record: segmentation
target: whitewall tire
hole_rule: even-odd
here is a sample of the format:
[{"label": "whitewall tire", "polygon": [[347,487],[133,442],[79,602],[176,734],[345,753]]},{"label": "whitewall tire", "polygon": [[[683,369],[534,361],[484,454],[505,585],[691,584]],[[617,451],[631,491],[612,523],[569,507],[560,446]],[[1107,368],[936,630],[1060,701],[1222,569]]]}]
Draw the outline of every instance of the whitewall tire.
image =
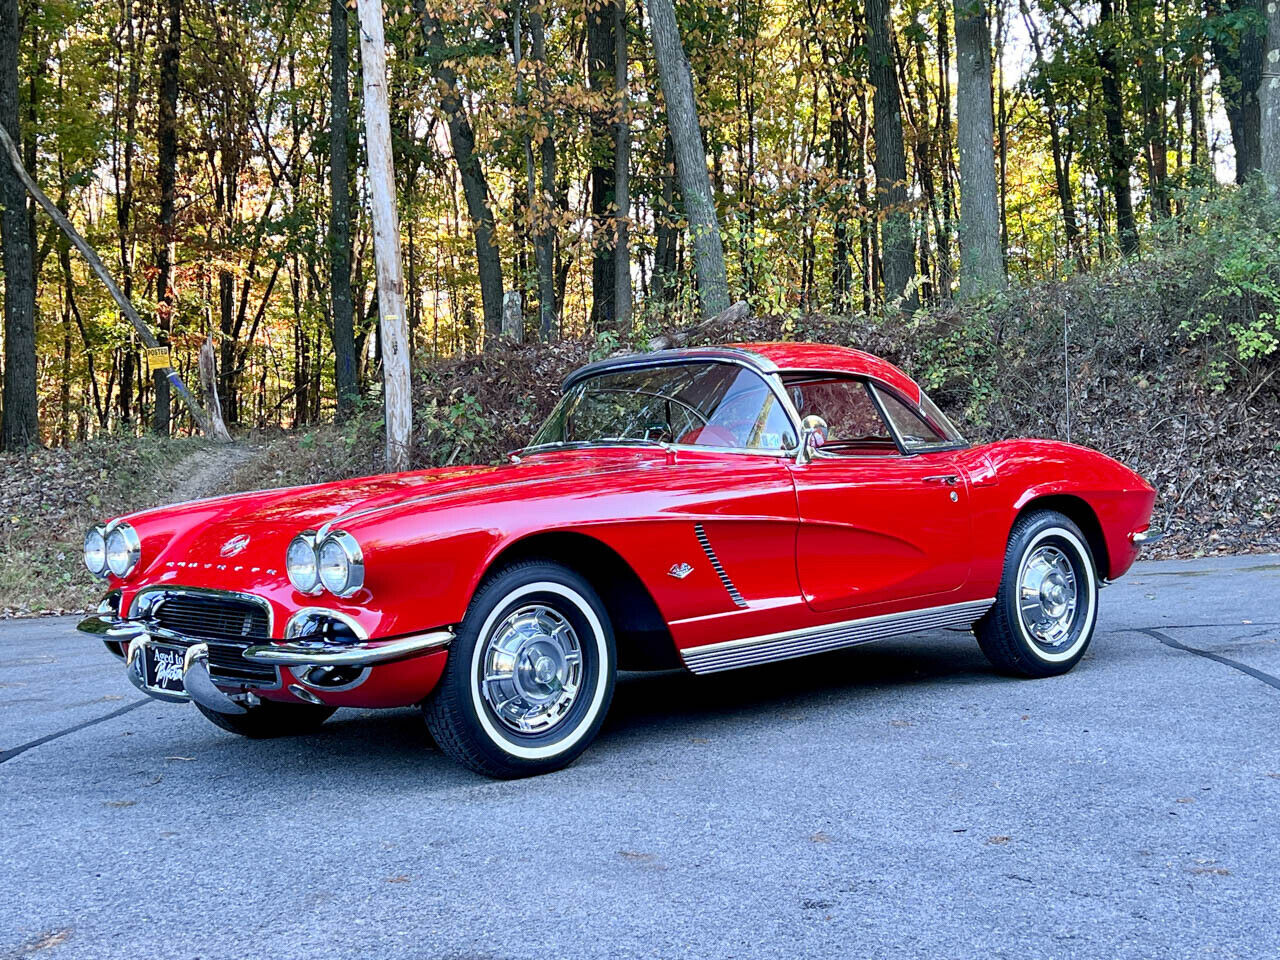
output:
[{"label": "whitewall tire", "polygon": [[549,561],[526,561],[506,567],[488,578],[476,593],[451,648],[443,677],[423,710],[429,729],[442,751],[472,769],[494,777],[516,777],[548,772],[570,764],[597,735],[611,700],[616,674],[615,641],[606,611],[588,582],[574,571]]},{"label": "whitewall tire", "polygon": [[980,646],[992,663],[1003,672],[1023,677],[1044,677],[1068,672],[1082,658],[1092,638],[1096,624],[1098,601],[1098,581],[1095,560],[1085,535],[1073,521],[1056,511],[1036,510],[1017,518],[1010,535],[999,592],[994,607],[975,628]]}]

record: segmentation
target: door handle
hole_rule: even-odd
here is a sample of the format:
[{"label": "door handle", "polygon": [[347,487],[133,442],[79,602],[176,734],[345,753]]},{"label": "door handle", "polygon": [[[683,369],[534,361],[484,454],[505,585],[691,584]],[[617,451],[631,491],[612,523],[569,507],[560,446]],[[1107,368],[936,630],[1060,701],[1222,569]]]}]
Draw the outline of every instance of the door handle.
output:
[{"label": "door handle", "polygon": [[957,475],[936,475],[923,478],[923,482],[928,483],[940,483],[953,486],[957,484],[959,479]]}]

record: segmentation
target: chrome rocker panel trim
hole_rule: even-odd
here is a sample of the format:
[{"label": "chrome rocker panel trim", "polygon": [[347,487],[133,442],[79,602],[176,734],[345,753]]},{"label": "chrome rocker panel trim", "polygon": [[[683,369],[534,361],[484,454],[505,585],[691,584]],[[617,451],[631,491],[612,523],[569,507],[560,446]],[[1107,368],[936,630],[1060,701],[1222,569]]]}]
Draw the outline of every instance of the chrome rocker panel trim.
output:
[{"label": "chrome rocker panel trim", "polygon": [[985,615],[996,601],[992,598],[852,620],[823,626],[709,644],[682,650],[681,654],[687,667],[695,674],[705,674],[777,661],[844,648],[871,641],[945,627],[970,626]]},{"label": "chrome rocker panel trim", "polygon": [[453,641],[454,633],[450,628],[386,641],[375,641],[344,644],[320,641],[302,641],[251,646],[244,651],[243,658],[258,663],[285,666],[345,666],[360,667],[392,662],[445,648]]}]

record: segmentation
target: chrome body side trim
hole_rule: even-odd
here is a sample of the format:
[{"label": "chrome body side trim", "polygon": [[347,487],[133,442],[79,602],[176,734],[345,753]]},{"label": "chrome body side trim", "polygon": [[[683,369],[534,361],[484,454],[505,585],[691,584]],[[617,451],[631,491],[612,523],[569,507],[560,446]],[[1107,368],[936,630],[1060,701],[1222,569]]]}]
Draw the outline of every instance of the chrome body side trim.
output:
[{"label": "chrome body side trim", "polygon": [[281,644],[265,644],[252,646],[245,650],[243,656],[253,662],[282,666],[347,666],[358,667],[391,662],[446,648],[454,638],[453,629],[443,629],[386,641],[343,644],[324,641],[308,641],[303,639]]},{"label": "chrome body side trim", "polygon": [[694,528],[695,533],[700,545],[716,573],[735,605],[745,608],[747,603],[725,570],[706,534],[703,524],[697,523]]},{"label": "chrome body side trim", "polygon": [[875,640],[945,627],[973,625],[996,603],[992,598],[895,613],[755,637],[749,637],[684,649],[681,655],[689,669],[697,675],[744,667],[839,649]]}]

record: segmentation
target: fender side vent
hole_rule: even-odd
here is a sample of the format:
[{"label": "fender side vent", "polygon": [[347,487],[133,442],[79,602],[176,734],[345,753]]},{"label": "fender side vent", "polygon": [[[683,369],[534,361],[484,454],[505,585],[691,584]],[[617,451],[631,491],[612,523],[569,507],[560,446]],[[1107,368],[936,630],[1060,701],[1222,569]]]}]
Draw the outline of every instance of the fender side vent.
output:
[{"label": "fender side vent", "polygon": [[726,590],[735,604],[740,607],[746,607],[747,603],[731,580],[710,543],[703,526],[701,523],[695,525],[695,534],[703,550]]}]

